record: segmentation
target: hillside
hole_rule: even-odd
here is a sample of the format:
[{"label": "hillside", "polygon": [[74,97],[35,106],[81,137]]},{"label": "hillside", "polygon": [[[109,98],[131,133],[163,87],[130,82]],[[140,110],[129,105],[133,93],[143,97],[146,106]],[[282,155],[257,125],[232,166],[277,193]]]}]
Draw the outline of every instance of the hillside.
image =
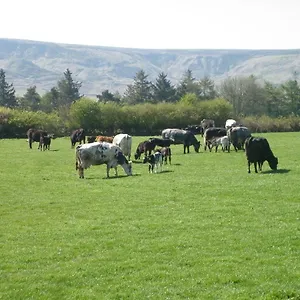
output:
[{"label": "hillside", "polygon": [[131,83],[137,71],[143,69],[153,82],[160,72],[165,72],[174,85],[180,81],[184,72],[188,69],[192,70],[195,78],[200,79],[207,74],[217,83],[229,76],[245,76],[253,74],[262,80],[268,80],[274,83],[280,83],[290,79],[295,71],[300,72],[300,50],[162,50],[132,49],[92,46],[59,44],[22,40],[0,39],[0,68],[4,69],[8,83],[13,83],[18,95],[22,95],[29,86],[36,85],[38,91],[42,94],[50,89],[63,77],[63,73],[68,67],[73,74],[73,79],[82,82],[81,92],[86,95],[94,96],[106,89],[123,93],[127,85]]}]

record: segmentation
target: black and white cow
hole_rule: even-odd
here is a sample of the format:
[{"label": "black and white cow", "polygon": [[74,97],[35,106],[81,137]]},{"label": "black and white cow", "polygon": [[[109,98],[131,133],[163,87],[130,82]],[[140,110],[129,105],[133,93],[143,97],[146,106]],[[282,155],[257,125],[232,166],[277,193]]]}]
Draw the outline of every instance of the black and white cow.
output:
[{"label": "black and white cow", "polygon": [[163,157],[161,152],[158,150],[154,153],[148,156],[145,156],[143,160],[143,163],[147,163],[149,164],[148,171],[149,169],[149,173],[155,173],[162,172],[163,161]]},{"label": "black and white cow", "polygon": [[199,153],[200,143],[196,138],[192,132],[180,129],[164,129],[162,132],[162,138],[164,139],[168,139],[172,140],[172,144],[183,144],[184,146],[184,154],[185,154],[187,149],[187,153],[189,153],[189,148],[192,144],[194,147],[195,152]]},{"label": "black and white cow", "polygon": [[107,177],[109,177],[109,172],[111,168],[115,168],[115,175],[118,176],[117,169],[117,165],[121,165],[127,175],[132,175],[132,167],[131,162],[128,161],[124,155],[120,147],[106,142],[95,142],[93,143],[81,144],[76,147],[76,169],[79,173],[79,178],[84,178],[84,169],[86,169],[93,165],[99,165],[106,164],[107,168]]},{"label": "black and white cow", "polygon": [[268,161],[269,165],[272,170],[277,170],[278,160],[278,158],[274,156],[273,152],[272,151],[266,138],[260,137],[248,137],[245,142],[245,151],[248,163],[248,173],[250,173],[250,164],[252,163],[254,164],[255,172],[258,173],[257,168],[257,163],[258,165],[259,171],[262,171],[262,168],[264,161]]}]

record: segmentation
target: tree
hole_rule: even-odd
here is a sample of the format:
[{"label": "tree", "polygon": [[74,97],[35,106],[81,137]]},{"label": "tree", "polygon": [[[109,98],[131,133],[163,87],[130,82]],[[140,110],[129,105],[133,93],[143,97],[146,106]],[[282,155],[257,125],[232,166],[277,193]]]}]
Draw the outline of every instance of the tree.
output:
[{"label": "tree", "polygon": [[119,95],[115,95],[110,92],[106,89],[107,90],[102,91],[102,93],[95,96],[97,97],[99,102],[107,103],[108,102],[112,102],[119,103],[120,101],[120,97],[117,96]]},{"label": "tree", "polygon": [[215,99],[217,95],[215,88],[214,81],[209,78],[210,77],[205,76],[204,78],[199,81],[199,98],[202,100],[208,100]]},{"label": "tree", "polygon": [[58,108],[59,106],[59,92],[57,88],[56,87],[52,87],[50,91],[47,92],[42,96],[40,105],[42,110],[45,111],[49,112]]},{"label": "tree", "polygon": [[264,90],[266,101],[266,113],[268,116],[275,117],[285,115],[285,111],[283,98],[283,92],[281,88],[272,84],[272,83],[266,81],[264,84]]},{"label": "tree", "polygon": [[60,80],[58,83],[59,101],[59,106],[69,106],[77,100],[81,98],[83,96],[79,94],[79,90],[81,87],[82,83],[77,81],[78,82],[73,82],[72,74],[68,68],[64,73],[64,79]]},{"label": "tree", "polygon": [[281,86],[283,93],[284,100],[286,107],[286,111],[290,114],[292,113],[298,115],[300,114],[300,88],[297,80],[288,80],[288,81],[281,85]]},{"label": "tree", "polygon": [[262,114],[266,112],[266,105],[265,94],[263,88],[256,82],[256,78],[252,75],[248,77],[242,77],[230,78],[226,79],[222,82],[220,90],[221,96],[232,104],[234,112],[234,115],[258,115]]},{"label": "tree", "polygon": [[153,97],[156,102],[175,102],[175,94],[176,90],[175,89],[171,83],[170,80],[167,79],[167,75],[162,72],[158,76],[154,85],[153,86]]},{"label": "tree", "polygon": [[148,77],[143,70],[140,70],[140,71],[136,73],[133,84],[127,86],[127,88],[124,94],[124,101],[128,103],[129,104],[134,104],[150,102],[152,98],[151,90],[152,86],[151,82],[147,80]]},{"label": "tree", "polygon": [[23,96],[20,101],[20,106],[25,109],[29,109],[34,111],[38,111],[40,109],[41,97],[37,92],[36,90],[36,86],[32,86],[28,88],[26,93]]},{"label": "tree", "polygon": [[15,94],[15,90],[13,86],[13,84],[9,84],[6,82],[6,78],[5,73],[3,69],[0,69],[0,106],[2,106],[12,108],[17,106],[17,103]]},{"label": "tree", "polygon": [[199,86],[196,81],[196,80],[193,76],[192,71],[188,69],[184,74],[182,79],[176,89],[176,93],[179,98],[180,98],[186,94],[189,93],[193,93],[196,95],[200,94],[199,93]]}]

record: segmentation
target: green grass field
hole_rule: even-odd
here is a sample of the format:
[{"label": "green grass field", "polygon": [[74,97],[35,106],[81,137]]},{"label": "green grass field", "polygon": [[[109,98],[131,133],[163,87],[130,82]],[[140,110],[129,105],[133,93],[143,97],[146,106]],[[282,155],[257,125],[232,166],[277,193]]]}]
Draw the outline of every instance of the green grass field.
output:
[{"label": "green grass field", "polygon": [[[1,170],[0,174],[1,232],[1,266],[0,299],[223,299],[300,299],[300,159],[299,155],[300,133],[269,133],[260,135],[267,137],[275,156],[279,158],[279,170],[273,173],[265,162],[262,174],[248,173],[245,152],[204,152],[202,145],[199,153],[183,154],[183,145],[173,146],[172,165],[164,166],[164,172],[157,174],[148,174],[148,165],[133,161],[133,176],[127,177],[120,166],[119,177],[115,179],[113,169],[110,179],[106,179],[106,166],[94,166],[85,171],[85,179],[79,179],[75,169],[75,155],[68,138],[55,139],[51,144],[52,151],[39,152],[35,142],[31,151],[25,140],[0,140]],[[134,137],[133,154],[137,145],[145,137]]]}]

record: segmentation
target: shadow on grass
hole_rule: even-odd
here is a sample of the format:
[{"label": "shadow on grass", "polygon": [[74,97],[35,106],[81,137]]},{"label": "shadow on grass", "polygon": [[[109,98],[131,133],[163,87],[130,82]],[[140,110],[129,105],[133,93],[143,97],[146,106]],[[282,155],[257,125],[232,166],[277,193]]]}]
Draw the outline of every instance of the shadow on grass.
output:
[{"label": "shadow on grass", "polygon": [[107,177],[91,176],[86,177],[82,180],[103,180],[101,179],[108,180],[119,179],[124,178],[128,178],[132,177],[141,176],[141,174],[134,174],[130,176],[126,175],[117,175],[119,176],[109,175],[111,176],[107,178]]},{"label": "shadow on grass", "polygon": [[260,173],[265,174],[283,174],[287,173],[291,171],[290,169],[276,169],[278,170],[273,170],[263,171]]}]

